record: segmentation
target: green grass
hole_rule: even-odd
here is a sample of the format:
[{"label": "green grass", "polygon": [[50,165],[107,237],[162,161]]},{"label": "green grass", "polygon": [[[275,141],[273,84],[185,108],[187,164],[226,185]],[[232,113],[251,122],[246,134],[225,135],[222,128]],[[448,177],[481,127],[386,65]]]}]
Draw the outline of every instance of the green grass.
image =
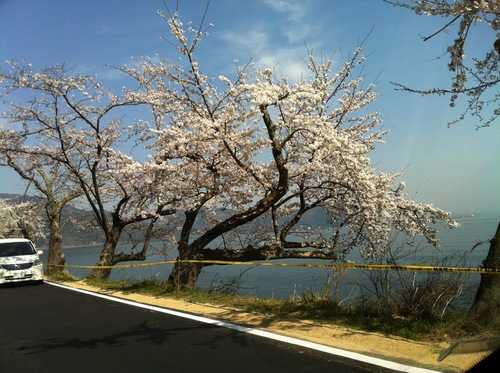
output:
[{"label": "green grass", "polygon": [[45,277],[48,279],[55,281],[66,282],[75,282],[81,280],[68,272],[66,271],[60,271],[62,272],[50,273],[45,273]]},{"label": "green grass", "polygon": [[[206,304],[238,309],[245,312],[263,315],[274,318],[308,320],[323,324],[333,324],[357,330],[386,334],[419,341],[438,340],[443,340],[445,335],[450,336],[461,337],[458,326],[463,318],[462,314],[451,314],[442,319],[436,319],[428,317],[403,317],[373,314],[361,309],[344,309],[323,295],[310,292],[302,296],[286,300],[268,299],[232,294],[216,294],[200,290],[183,290],[179,291],[171,288],[165,283],[153,278],[129,281],[125,280],[106,280],[86,279],[86,283],[104,290],[119,291],[126,293],[136,293],[159,297],[182,300],[193,303]],[[47,278],[56,281],[68,281],[62,276],[54,277],[48,274]]]}]

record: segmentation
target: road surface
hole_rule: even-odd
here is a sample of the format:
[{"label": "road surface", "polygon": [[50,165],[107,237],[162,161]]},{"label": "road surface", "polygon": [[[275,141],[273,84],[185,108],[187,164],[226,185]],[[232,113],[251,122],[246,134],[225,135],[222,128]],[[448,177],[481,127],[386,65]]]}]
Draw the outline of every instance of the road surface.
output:
[{"label": "road surface", "polygon": [[351,360],[322,352],[198,321],[93,296],[48,284],[41,285],[1,286],[0,291],[0,372],[239,372],[353,372],[394,372],[389,369]]}]

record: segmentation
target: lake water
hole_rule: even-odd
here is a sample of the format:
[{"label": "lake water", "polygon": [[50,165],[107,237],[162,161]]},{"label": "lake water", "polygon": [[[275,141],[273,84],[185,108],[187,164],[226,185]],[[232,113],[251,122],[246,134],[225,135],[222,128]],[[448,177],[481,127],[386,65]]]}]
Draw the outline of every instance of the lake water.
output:
[{"label": "lake water", "polygon": [[[275,298],[286,299],[295,295],[299,296],[310,290],[318,292],[322,291],[331,272],[328,268],[256,266],[239,265],[215,265],[204,268],[199,278],[197,285],[205,288],[218,284],[225,283],[231,279],[239,278],[238,287],[238,293],[245,295],[253,295],[264,298]],[[493,237],[500,220],[500,213],[496,214],[491,213],[468,216],[454,217],[460,223],[460,227],[452,230],[446,229],[440,232],[441,243],[442,247],[439,252],[432,248],[426,248],[419,257],[405,259],[406,264],[428,264],[432,255],[443,258],[458,253],[467,252],[467,263],[460,263],[460,266],[478,267],[485,258],[489,248],[489,240]],[[114,269],[111,275],[112,279],[134,279],[157,278],[164,281],[172,270],[172,265],[161,265],[148,267],[121,269]],[[94,265],[100,252],[100,247],[83,247],[77,248],[65,249],[66,265]],[[339,300],[346,298],[355,291],[356,285],[367,279],[367,272],[354,269],[340,272]],[[480,274],[468,275],[468,286],[462,297],[462,303],[466,306],[471,302],[480,279]],[[170,257],[160,254],[150,254],[145,262],[150,263],[172,260],[176,257],[174,252]],[[90,270],[68,268],[69,272],[80,278],[86,277]],[[275,261],[271,262],[312,263],[326,263],[319,260],[308,261],[302,260]],[[477,247],[471,252],[473,246],[482,241],[486,243]],[[354,252],[350,259],[359,262]],[[451,261],[450,266],[456,264]]]}]

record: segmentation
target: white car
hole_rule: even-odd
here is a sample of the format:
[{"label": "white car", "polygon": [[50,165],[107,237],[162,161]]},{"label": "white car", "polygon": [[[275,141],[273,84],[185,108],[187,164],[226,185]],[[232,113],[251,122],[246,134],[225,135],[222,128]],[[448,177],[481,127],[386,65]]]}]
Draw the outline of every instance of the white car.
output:
[{"label": "white car", "polygon": [[37,283],[43,283],[44,276],[43,265],[40,259],[41,250],[37,250],[32,242],[27,239],[0,239],[0,284],[27,281],[33,281]]}]

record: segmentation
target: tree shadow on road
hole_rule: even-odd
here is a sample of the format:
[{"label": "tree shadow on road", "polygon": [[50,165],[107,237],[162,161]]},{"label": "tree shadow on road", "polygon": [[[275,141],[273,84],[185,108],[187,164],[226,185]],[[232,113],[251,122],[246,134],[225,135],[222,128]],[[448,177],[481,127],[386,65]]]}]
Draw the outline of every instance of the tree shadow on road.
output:
[{"label": "tree shadow on road", "polygon": [[[190,327],[166,328],[159,328],[151,325],[155,322],[145,321],[139,324],[131,326],[128,330],[99,337],[90,338],[72,337],[65,338],[57,337],[41,340],[37,343],[33,344],[25,344],[17,349],[24,354],[36,354],[58,349],[95,349],[103,347],[112,348],[116,348],[128,345],[152,344],[160,346],[173,342],[178,343],[187,339],[185,337],[181,338],[180,334],[186,332],[191,335],[191,341],[187,344],[193,346],[202,345],[206,348],[217,348],[219,343],[229,338],[234,342],[241,345],[248,345],[247,337],[244,333],[240,333],[233,331],[218,334],[215,330],[218,326],[206,324]],[[214,329],[214,333],[208,333],[209,329]],[[206,337],[210,335],[210,339]]]}]

